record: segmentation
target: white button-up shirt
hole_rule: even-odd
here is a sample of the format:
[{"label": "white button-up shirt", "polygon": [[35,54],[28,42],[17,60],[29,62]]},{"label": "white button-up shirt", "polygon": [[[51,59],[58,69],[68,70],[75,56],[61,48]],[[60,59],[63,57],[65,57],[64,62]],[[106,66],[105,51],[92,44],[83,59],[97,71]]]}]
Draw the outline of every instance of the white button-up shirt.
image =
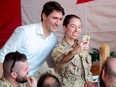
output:
[{"label": "white button-up shirt", "polygon": [[57,38],[53,32],[51,33],[50,34],[47,38],[44,38],[44,35],[42,27],[42,23],[40,21],[39,25],[38,23],[36,24],[32,24],[18,27],[14,32],[12,35],[1,50],[0,51],[0,62],[3,62],[4,60],[4,58],[7,53],[16,51],[16,50],[22,53],[26,54],[26,55],[28,59],[29,64],[29,68],[31,69],[30,75],[33,75],[40,67],[44,62],[47,57],[52,50],[54,46],[55,46],[57,42]]}]

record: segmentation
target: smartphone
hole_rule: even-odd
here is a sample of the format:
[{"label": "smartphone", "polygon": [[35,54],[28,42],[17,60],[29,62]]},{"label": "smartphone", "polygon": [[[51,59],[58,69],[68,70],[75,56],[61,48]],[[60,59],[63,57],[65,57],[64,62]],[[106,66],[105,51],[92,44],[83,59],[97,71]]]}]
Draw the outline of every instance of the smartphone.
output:
[{"label": "smartphone", "polygon": [[83,36],[82,40],[84,45],[89,45],[90,41],[90,36],[88,35],[83,35]]}]

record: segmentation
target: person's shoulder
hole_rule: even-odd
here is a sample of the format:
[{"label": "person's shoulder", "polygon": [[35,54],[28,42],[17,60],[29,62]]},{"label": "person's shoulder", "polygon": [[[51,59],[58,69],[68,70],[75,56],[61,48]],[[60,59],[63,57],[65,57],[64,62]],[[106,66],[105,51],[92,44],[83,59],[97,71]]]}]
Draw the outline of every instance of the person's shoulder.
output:
[{"label": "person's shoulder", "polygon": [[15,29],[15,32],[25,32],[23,31],[27,32],[31,31],[31,33],[33,29],[34,31],[39,25],[39,23],[32,23],[34,24],[29,24],[20,26]]},{"label": "person's shoulder", "polygon": [[37,27],[39,26],[39,23],[33,23],[31,24],[24,25],[22,26],[18,26],[21,28],[27,28],[25,29],[29,28],[27,29]]},{"label": "person's shoulder", "polygon": [[55,49],[64,49],[65,47],[65,46],[62,42],[58,42],[55,47]]},{"label": "person's shoulder", "polygon": [[116,87],[116,84],[112,84],[111,87]]},{"label": "person's shoulder", "polygon": [[0,80],[0,87],[13,87],[3,76]]}]

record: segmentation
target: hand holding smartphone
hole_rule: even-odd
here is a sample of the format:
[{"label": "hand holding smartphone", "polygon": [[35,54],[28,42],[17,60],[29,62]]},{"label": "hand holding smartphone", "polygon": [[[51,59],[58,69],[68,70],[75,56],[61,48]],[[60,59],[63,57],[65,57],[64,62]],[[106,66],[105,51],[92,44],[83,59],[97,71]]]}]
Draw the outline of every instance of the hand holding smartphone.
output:
[{"label": "hand holding smartphone", "polygon": [[90,36],[88,35],[83,35],[82,42],[83,40],[83,45],[89,45],[90,40]]}]

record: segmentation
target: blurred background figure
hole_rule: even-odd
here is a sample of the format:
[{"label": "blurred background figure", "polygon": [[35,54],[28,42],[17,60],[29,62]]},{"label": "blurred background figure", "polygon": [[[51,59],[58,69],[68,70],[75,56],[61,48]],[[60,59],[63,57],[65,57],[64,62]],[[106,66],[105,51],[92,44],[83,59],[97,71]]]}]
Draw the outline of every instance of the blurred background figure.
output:
[{"label": "blurred background figure", "polygon": [[59,79],[55,76],[49,73],[44,73],[46,74],[42,74],[38,82],[37,87],[61,87],[61,85]]}]

